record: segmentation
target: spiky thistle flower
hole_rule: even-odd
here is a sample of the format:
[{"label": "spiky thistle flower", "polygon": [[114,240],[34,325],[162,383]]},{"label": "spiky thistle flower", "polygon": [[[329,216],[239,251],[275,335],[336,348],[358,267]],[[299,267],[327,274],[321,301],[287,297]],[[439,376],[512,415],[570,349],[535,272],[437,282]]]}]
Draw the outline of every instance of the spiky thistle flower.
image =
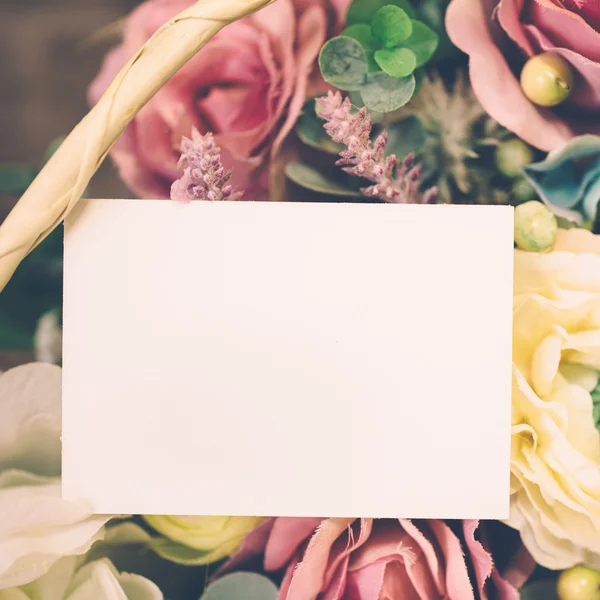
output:
[{"label": "spiky thistle flower", "polygon": [[363,107],[356,113],[352,113],[352,105],[348,97],[343,100],[340,92],[334,93],[330,91],[328,96],[317,99],[316,104],[317,115],[326,121],[324,128],[334,142],[344,145],[347,149],[340,153],[341,158],[336,164],[343,167],[344,172],[370,180],[374,184],[361,190],[366,196],[375,197],[390,203],[429,203],[435,198],[437,191],[435,187],[422,194],[419,189],[422,171],[421,164],[414,165],[414,155],[409,155],[401,161],[393,154],[386,157],[385,152],[388,139],[387,132],[383,131],[373,142],[371,141],[372,121],[367,109]]},{"label": "spiky thistle flower", "polygon": [[476,98],[466,76],[462,71],[458,71],[454,84],[450,87],[437,75],[425,77],[419,92],[407,106],[400,110],[396,117],[417,116],[426,131],[426,141],[421,153],[425,161],[424,180],[435,182],[439,189],[440,201],[464,201],[468,198],[472,201],[501,202],[505,200],[491,197],[500,192],[489,185],[489,175],[483,167],[482,155],[492,149],[506,136],[507,132],[488,116]]},{"label": "spiky thistle flower", "polygon": [[212,132],[202,135],[194,127],[191,139],[183,137],[181,148],[182,153],[178,166],[183,172],[182,177],[173,183],[171,190],[171,199],[176,201],[187,202],[194,200],[220,201],[225,200],[234,201],[242,198],[243,192],[235,191],[233,187],[228,183],[232,175],[232,171],[224,168],[221,161],[221,149],[216,145]]}]

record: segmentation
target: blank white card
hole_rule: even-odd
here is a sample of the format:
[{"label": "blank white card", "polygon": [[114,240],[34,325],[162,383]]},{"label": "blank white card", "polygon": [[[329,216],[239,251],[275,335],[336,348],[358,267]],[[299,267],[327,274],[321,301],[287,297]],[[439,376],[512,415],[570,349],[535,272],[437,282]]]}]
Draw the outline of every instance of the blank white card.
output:
[{"label": "blank white card", "polygon": [[509,486],[513,243],[513,211],[509,207],[227,202],[180,205],[165,201],[85,200],[66,222],[64,310],[63,494],[68,499],[89,502],[98,513],[441,518],[508,518]]}]

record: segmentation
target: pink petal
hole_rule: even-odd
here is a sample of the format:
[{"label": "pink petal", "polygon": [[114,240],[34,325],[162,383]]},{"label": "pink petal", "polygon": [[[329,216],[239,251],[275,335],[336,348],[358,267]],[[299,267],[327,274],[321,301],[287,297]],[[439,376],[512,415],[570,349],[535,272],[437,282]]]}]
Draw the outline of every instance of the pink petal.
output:
[{"label": "pink petal", "polygon": [[276,518],[265,550],[265,559],[264,563],[266,571],[274,571],[283,567],[291,558],[301,543],[311,536],[311,535],[323,520],[316,518],[283,518]]},{"label": "pink petal", "polygon": [[530,0],[527,5],[527,9],[523,16],[523,22],[533,25],[542,31],[546,37],[550,39],[555,47],[564,48],[571,50],[593,61],[600,62],[600,34],[578,14],[555,4],[549,0]]},{"label": "pink petal", "polygon": [[474,600],[474,595],[460,541],[444,522],[437,520],[428,520],[428,524],[435,536],[445,560],[445,569],[446,585],[448,600]]},{"label": "pink petal", "polygon": [[527,57],[531,57],[535,53],[527,37],[524,32],[520,17],[523,9],[524,0],[501,0],[498,4],[497,17],[502,28],[508,35],[512,41],[516,43]]},{"label": "pink petal", "polygon": [[479,526],[479,520],[465,520],[463,523],[463,529],[465,537],[465,541],[470,554],[473,565],[478,590],[482,600],[487,600],[487,595],[485,591],[485,584],[492,574],[493,566],[492,556],[485,550],[480,542],[475,537],[475,532]]},{"label": "pink petal", "polygon": [[415,589],[403,565],[396,562],[389,562],[386,567],[383,584],[380,595],[382,600],[395,600],[400,598],[403,600],[420,600],[430,598],[434,598],[434,596],[424,596]]},{"label": "pink petal", "polygon": [[315,6],[308,9],[301,17],[298,24],[298,48],[296,53],[295,86],[294,93],[290,101],[286,119],[273,145],[273,154],[277,153],[282,143],[296,123],[307,97],[307,88],[310,74],[315,68],[315,62],[326,39],[327,21],[326,15],[322,8]]},{"label": "pink petal", "polygon": [[[387,565],[386,561],[381,561],[362,568],[354,572],[348,573],[345,594],[345,600],[378,600],[383,586],[384,578]],[[404,596],[398,596],[400,599]]]},{"label": "pink petal", "polygon": [[540,149],[549,151],[563,144],[573,136],[573,131],[555,115],[550,111],[537,109],[524,95],[517,80],[491,36],[487,24],[488,20],[480,0],[452,0],[446,14],[446,24],[449,35],[454,44],[470,55],[470,77],[474,92],[486,111],[499,123]]},{"label": "pink petal", "polygon": [[336,519],[332,518],[322,522],[311,539],[305,552],[304,557],[295,570],[287,596],[287,600],[315,600],[323,587],[331,549],[336,539],[350,527],[354,519]]},{"label": "pink petal", "polygon": [[322,594],[321,595],[321,600],[349,600],[349,597],[347,589],[347,581],[349,557],[347,555],[342,562],[340,562],[333,577]]}]

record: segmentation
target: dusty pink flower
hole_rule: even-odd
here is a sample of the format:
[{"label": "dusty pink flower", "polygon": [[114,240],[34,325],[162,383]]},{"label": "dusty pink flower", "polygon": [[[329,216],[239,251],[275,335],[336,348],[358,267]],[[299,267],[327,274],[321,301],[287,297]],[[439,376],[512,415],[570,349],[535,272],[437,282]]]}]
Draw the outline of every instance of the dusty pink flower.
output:
[{"label": "dusty pink flower", "polygon": [[286,570],[278,600],[441,600],[489,600],[519,600],[518,588],[526,581],[534,566],[532,559],[518,542],[501,576],[477,521],[456,522],[452,529],[441,520],[413,521],[405,520],[278,518],[264,524],[247,538],[239,553],[226,568],[233,569],[250,556],[264,552],[264,566],[267,571]]},{"label": "dusty pink flower", "polygon": [[[600,133],[600,4],[595,0],[452,0],[445,18],[448,32],[453,42],[470,56],[470,76],[474,91],[482,105],[493,118],[531,144],[543,150],[549,151],[562,145],[573,136],[584,133]],[[527,58],[549,50],[560,55],[570,63],[576,75],[573,93],[563,105],[554,109],[539,108],[529,101],[521,90],[519,80],[520,71]]]},{"label": "dusty pink flower", "polygon": [[241,199],[243,192],[236,191],[229,182],[232,176],[232,171],[224,168],[221,161],[221,150],[216,144],[212,133],[201,134],[193,127],[191,139],[184,137],[181,146],[182,154],[178,164],[179,168],[183,170],[183,175],[172,184],[171,191],[171,199],[180,202],[187,202],[192,200],[215,201],[229,200],[234,201]]},{"label": "dusty pink flower", "polygon": [[[279,0],[274,4],[239,22],[229,25],[207,44],[202,51],[176,74],[136,117],[112,151],[112,156],[125,183],[138,195],[151,198],[168,198],[171,185],[178,176],[179,145],[183,136],[190,136],[193,125],[203,134],[211,130],[215,135],[215,142],[221,147],[223,163],[234,170],[233,184],[246,191],[245,198],[264,197],[268,179],[264,168],[293,127],[306,99],[327,89],[320,76],[316,60],[324,40],[341,29],[349,0]],[[194,0],[148,0],[131,13],[125,25],[123,43],[106,56],[102,70],[89,89],[89,97],[94,104],[126,61],[165,21],[192,4]]]},{"label": "dusty pink flower", "polygon": [[391,154],[386,156],[385,152],[388,140],[388,134],[385,130],[371,143],[372,120],[365,106],[356,112],[352,112],[352,105],[349,98],[342,99],[341,93],[329,91],[328,95],[317,99],[316,108],[317,115],[326,121],[324,128],[335,143],[344,144],[348,148],[340,153],[341,159],[336,162],[345,172],[372,181],[372,185],[361,190],[366,196],[377,198],[390,203],[411,203],[426,204],[431,202],[437,194],[437,188],[432,188],[421,194],[419,189],[422,175],[422,164],[414,165],[414,155],[410,154],[402,160]]}]

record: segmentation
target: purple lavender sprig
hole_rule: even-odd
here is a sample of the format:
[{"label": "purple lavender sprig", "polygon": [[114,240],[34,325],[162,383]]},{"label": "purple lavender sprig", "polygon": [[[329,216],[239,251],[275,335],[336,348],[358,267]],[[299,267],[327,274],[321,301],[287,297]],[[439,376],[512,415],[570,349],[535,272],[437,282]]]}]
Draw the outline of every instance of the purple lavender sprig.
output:
[{"label": "purple lavender sprig", "polygon": [[221,161],[221,150],[216,144],[212,133],[201,135],[197,129],[193,128],[191,139],[183,137],[181,147],[182,154],[177,167],[184,170],[181,178],[174,182],[171,188],[171,199],[180,202],[188,202],[194,200],[220,201],[224,200],[235,201],[240,199],[244,193],[235,190],[228,184],[233,172],[224,168]]},{"label": "purple lavender sprig", "polygon": [[316,99],[316,111],[318,116],[327,121],[323,127],[334,142],[345,145],[348,149],[340,153],[341,158],[336,164],[343,167],[344,172],[370,180],[374,184],[361,190],[366,196],[378,198],[386,202],[426,204],[432,202],[437,194],[437,188],[431,188],[422,194],[419,189],[422,175],[422,165],[414,163],[414,154],[410,154],[401,161],[394,155],[384,156],[388,138],[387,130],[383,132],[371,143],[372,120],[365,106],[353,114],[349,98],[342,99],[341,92],[334,93],[330,91],[327,97]]}]

